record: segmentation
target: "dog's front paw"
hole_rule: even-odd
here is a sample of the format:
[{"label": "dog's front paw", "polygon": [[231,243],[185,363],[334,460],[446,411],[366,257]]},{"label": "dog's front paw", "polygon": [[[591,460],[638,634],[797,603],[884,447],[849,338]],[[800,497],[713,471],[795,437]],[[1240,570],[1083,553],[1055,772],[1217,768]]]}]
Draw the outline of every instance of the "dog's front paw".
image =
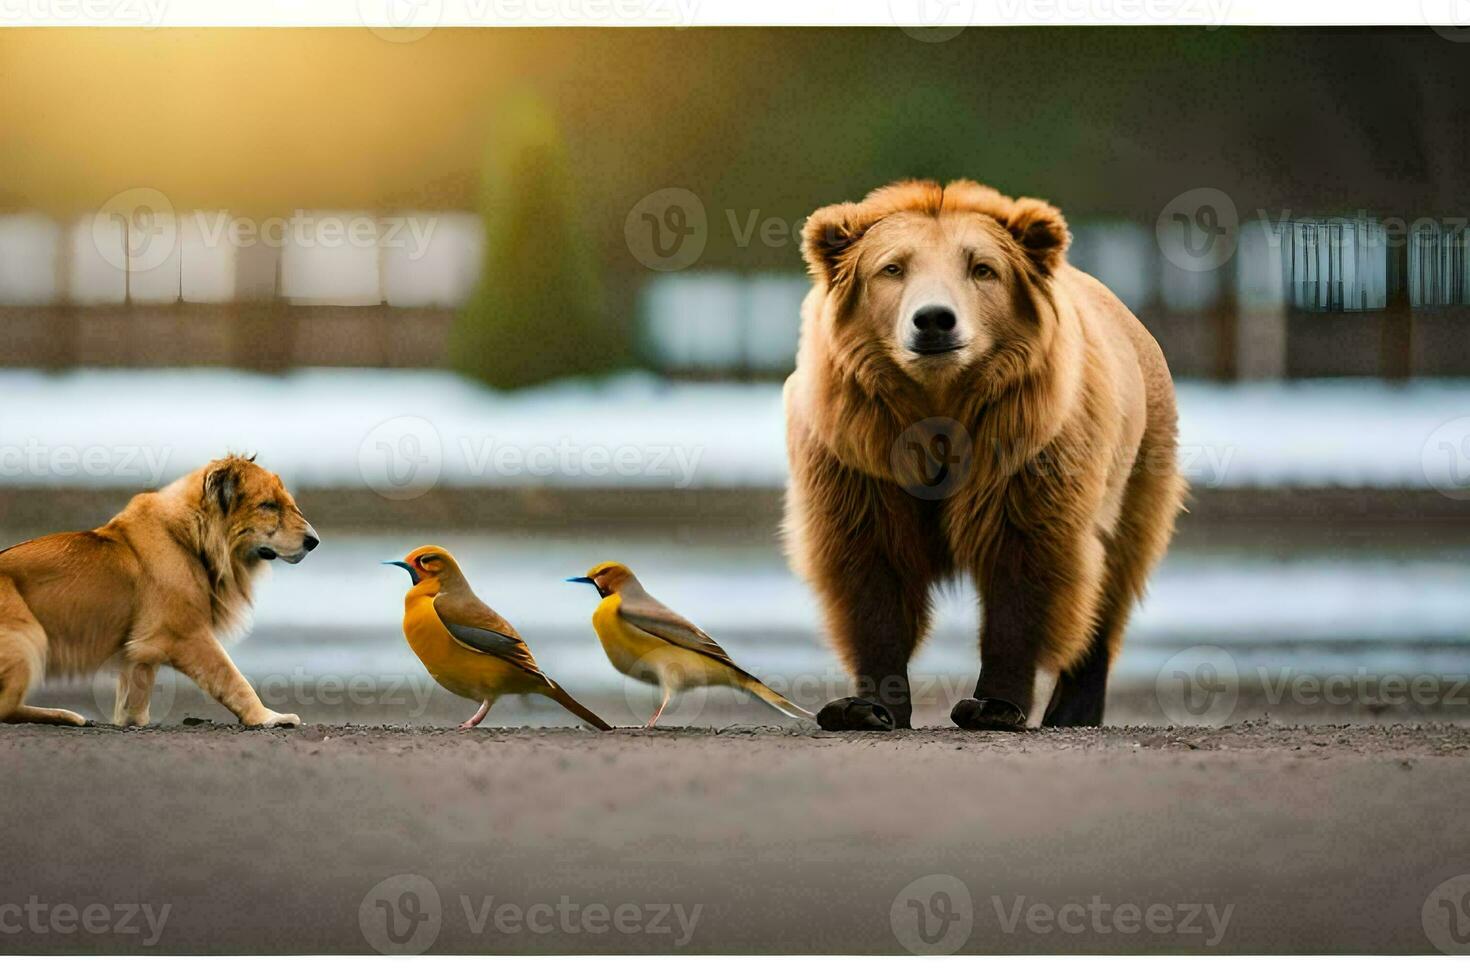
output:
[{"label": "dog's front paw", "polygon": [[962,729],[980,731],[996,731],[1019,732],[1026,729],[1026,715],[1019,707],[1006,701],[994,698],[970,698],[959,701],[951,711],[951,720]]},{"label": "dog's front paw", "polygon": [[823,729],[829,731],[892,731],[895,727],[895,720],[892,712],[881,704],[862,698],[846,697],[832,702],[823,707],[817,715],[817,723]]},{"label": "dog's front paw", "polygon": [[248,723],[250,728],[300,727],[301,721],[297,715],[270,712],[260,720]]}]

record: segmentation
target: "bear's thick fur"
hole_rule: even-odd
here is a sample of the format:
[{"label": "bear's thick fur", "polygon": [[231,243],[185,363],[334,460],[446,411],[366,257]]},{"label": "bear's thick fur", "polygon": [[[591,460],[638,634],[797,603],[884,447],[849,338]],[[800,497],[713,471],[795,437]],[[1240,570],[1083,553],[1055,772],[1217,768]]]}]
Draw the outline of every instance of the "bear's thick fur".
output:
[{"label": "bear's thick fur", "polygon": [[1146,329],[1104,285],[1066,263],[1069,232],[1060,211],[1040,200],[1011,198],[971,181],[910,181],[875,190],[862,201],[822,207],[805,222],[801,242],[814,286],[805,301],[798,364],[785,387],[790,482],[784,533],[794,566],[820,597],[831,640],[857,683],[859,697],[834,701],[821,715],[825,728],[908,727],[912,715],[906,663],[927,629],[933,585],[953,576],[973,576],[982,601],[981,666],[975,697],[956,704],[951,717],[962,727],[984,729],[1100,724],[1108,672],[1149,571],[1166,550],[1186,490],[1176,460],[1176,413],[1171,379],[1161,351]]}]

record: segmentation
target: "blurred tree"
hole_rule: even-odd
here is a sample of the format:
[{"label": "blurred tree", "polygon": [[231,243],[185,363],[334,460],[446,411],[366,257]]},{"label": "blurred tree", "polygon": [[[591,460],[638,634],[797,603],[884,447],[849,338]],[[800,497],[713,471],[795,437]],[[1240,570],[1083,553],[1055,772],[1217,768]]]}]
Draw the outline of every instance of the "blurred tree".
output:
[{"label": "blurred tree", "polygon": [[490,140],[482,172],[480,207],[486,224],[484,263],[477,290],[458,317],[450,344],[451,364],[459,371],[499,388],[517,388],[568,376],[602,373],[627,365],[627,331],[616,329],[606,316],[598,268],[582,226],[583,216],[560,130],[552,110],[537,96],[522,92],[508,96],[492,120]]}]

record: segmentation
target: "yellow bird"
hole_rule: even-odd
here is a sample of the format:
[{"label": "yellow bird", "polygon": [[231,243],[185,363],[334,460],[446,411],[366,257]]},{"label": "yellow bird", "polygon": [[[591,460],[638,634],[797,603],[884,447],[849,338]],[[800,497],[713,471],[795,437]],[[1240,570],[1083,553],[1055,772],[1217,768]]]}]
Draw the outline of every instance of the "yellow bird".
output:
[{"label": "yellow bird", "polygon": [[423,546],[409,553],[402,561],[384,562],[407,569],[413,583],[406,596],[403,629],[408,644],[433,677],[443,687],[456,695],[480,702],[479,710],[459,728],[468,730],[480,724],[499,695],[508,694],[537,694],[550,698],[593,727],[605,731],[613,727],[577,701],[541,671],[528,647],[513,627],[474,594],[454,558],[443,547]]},{"label": "yellow bird", "polygon": [[812,713],[792,703],[733,662],[728,653],[706,633],[648,594],[633,573],[619,562],[605,562],[590,569],[586,576],[572,577],[565,581],[594,585],[602,599],[593,615],[592,624],[612,665],[624,675],[662,688],[662,702],[644,727],[654,726],[674,693],[701,686],[726,686],[748,691],[791,718],[814,721]]}]

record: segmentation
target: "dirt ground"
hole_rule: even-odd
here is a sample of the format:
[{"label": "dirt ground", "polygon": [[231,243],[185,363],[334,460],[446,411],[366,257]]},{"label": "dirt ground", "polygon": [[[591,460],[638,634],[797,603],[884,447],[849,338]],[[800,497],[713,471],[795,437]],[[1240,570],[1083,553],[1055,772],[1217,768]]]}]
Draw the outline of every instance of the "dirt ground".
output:
[{"label": "dirt ground", "polygon": [[718,952],[846,953],[1211,951],[1432,952],[1462,935],[1456,913],[1470,868],[1465,814],[1470,811],[1470,729],[1451,726],[1284,727],[1255,723],[1224,729],[1119,728],[984,735],[935,728],[891,735],[839,735],[768,728],[591,732],[550,729],[483,729],[473,732],[351,726],[263,732],[208,725],[130,731],[16,726],[0,729],[0,950],[25,953]]}]

